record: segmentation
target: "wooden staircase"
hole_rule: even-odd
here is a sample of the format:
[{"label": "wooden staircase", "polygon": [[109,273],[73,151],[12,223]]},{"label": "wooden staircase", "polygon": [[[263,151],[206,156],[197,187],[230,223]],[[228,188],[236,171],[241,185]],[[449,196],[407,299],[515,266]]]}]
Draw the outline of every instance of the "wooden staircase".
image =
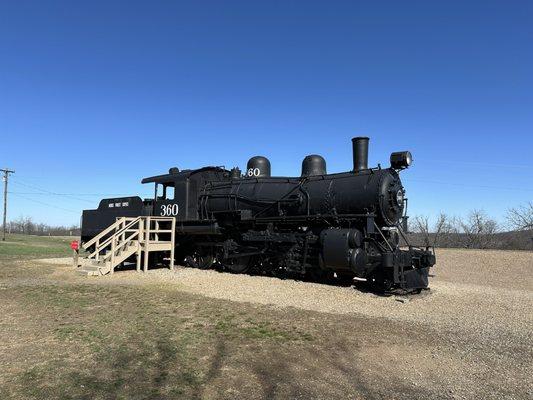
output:
[{"label": "wooden staircase", "polygon": [[115,268],[130,258],[136,259],[136,269],[140,273],[142,263],[144,272],[148,269],[149,252],[164,251],[170,252],[169,267],[173,269],[174,261],[175,231],[175,217],[158,217],[140,216],[138,217],[120,217],[111,225],[89,241],[82,244],[82,248],[91,253],[81,260],[81,266],[76,272],[85,276],[96,276],[114,273]]}]

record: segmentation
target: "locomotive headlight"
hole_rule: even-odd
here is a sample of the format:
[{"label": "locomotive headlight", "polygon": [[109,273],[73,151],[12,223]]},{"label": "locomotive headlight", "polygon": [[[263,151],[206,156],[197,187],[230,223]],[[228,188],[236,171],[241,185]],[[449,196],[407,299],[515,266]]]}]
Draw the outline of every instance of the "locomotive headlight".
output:
[{"label": "locomotive headlight", "polygon": [[404,199],[404,193],[403,189],[399,189],[396,194],[396,202],[399,207],[402,207]]},{"label": "locomotive headlight", "polygon": [[412,163],[412,156],[410,152],[408,151],[404,151],[400,152],[393,152],[390,157],[390,159],[391,167],[395,169],[403,169],[409,167]]}]

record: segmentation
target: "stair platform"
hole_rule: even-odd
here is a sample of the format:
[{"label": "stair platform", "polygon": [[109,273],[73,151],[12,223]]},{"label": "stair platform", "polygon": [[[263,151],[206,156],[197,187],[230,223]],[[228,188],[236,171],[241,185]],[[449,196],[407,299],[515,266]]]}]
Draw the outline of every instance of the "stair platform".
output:
[{"label": "stair platform", "polygon": [[136,259],[136,269],[140,272],[142,264],[144,272],[148,270],[149,252],[169,252],[169,268],[172,269],[174,264],[175,232],[175,217],[160,217],[140,216],[138,217],[119,217],[114,223],[90,240],[82,245],[85,250],[90,251],[89,256],[79,259],[77,273],[86,276],[99,276],[114,272],[115,268],[128,259]]}]

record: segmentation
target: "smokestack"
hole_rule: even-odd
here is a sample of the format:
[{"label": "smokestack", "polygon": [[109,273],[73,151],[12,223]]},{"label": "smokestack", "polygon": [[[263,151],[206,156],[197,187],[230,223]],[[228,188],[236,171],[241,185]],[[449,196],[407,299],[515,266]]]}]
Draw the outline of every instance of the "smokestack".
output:
[{"label": "smokestack", "polygon": [[356,137],[352,138],[353,154],[353,168],[354,172],[359,172],[359,171],[368,169],[368,149],[369,137]]}]

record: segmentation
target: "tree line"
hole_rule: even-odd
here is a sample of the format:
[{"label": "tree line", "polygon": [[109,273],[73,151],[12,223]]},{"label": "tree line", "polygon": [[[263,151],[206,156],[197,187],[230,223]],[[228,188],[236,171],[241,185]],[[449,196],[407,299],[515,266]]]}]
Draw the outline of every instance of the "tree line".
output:
[{"label": "tree line", "polygon": [[43,223],[35,223],[31,217],[21,216],[17,219],[6,223],[6,229],[7,233],[21,234],[45,236],[80,236],[80,227],[76,225],[66,226],[55,226]]},{"label": "tree line", "polygon": [[508,209],[505,219],[505,224],[501,225],[491,218],[482,210],[473,210],[465,217],[450,216],[445,213],[440,213],[435,222],[431,223],[429,217],[420,215],[413,218],[409,225],[409,238],[418,245],[427,246],[464,248],[497,249],[533,249],[533,201],[524,205]]}]

